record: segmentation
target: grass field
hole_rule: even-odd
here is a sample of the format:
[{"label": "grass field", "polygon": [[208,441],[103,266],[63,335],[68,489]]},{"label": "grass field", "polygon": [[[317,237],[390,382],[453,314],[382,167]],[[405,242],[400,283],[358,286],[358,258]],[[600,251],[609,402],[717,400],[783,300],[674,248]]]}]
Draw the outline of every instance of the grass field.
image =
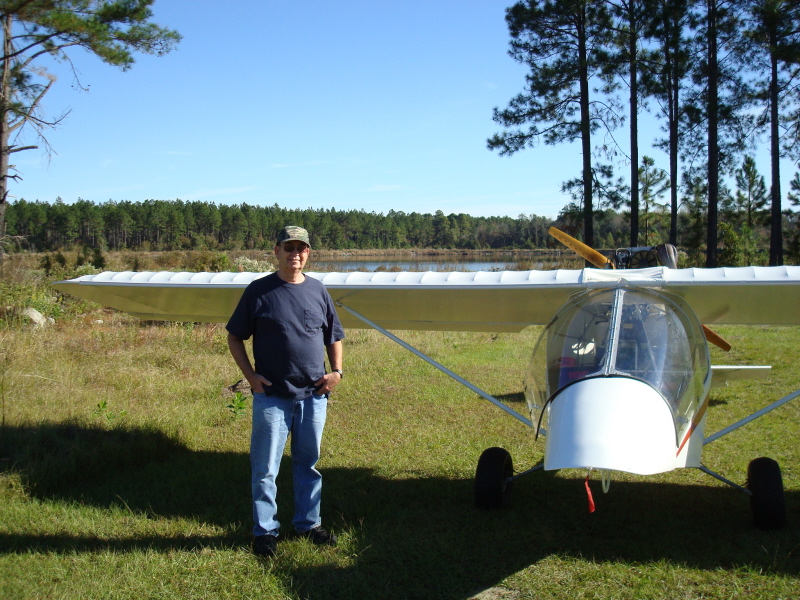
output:
[{"label": "grass field", "polygon": [[[697,471],[683,470],[652,477],[617,476],[606,495],[592,482],[597,511],[589,515],[581,472],[536,473],[515,482],[512,507],[495,512],[479,511],[472,503],[472,478],[481,450],[498,444],[511,451],[518,471],[532,466],[541,458],[543,445],[524,426],[373,331],[349,330],[345,346],[346,377],[331,402],[320,467],[324,476],[323,523],[341,537],[338,548],[319,550],[287,534],[275,560],[260,560],[250,554],[249,466],[248,462],[249,408],[240,416],[222,390],[240,378],[227,350],[223,325],[143,324],[128,316],[77,303],[57,310],[56,325],[38,330],[11,320],[0,331],[0,387],[2,419],[0,445],[0,598],[309,598],[463,599],[574,598],[795,598],[800,596],[800,402],[791,403],[705,448],[704,464],[742,484],[749,460],[767,454],[781,463],[787,496],[788,521],[785,530],[768,532],[752,528],[747,497]],[[714,362],[774,365],[767,381],[737,383],[714,391],[706,432],[711,432],[800,387],[800,327],[717,327],[735,346],[729,356],[713,350]],[[520,334],[400,333],[403,338],[487,391],[523,411],[522,376],[538,331],[533,327]],[[288,463],[280,476],[280,515],[287,531],[291,518],[291,477]]]}]

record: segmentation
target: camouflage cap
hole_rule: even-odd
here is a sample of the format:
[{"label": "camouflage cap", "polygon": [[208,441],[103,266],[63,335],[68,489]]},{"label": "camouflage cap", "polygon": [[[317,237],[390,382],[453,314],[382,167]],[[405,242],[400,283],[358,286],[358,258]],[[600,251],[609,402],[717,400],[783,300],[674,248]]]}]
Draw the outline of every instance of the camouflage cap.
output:
[{"label": "camouflage cap", "polygon": [[300,241],[305,243],[310,246],[309,236],[306,229],[296,226],[286,226],[278,235],[276,245],[289,241]]}]

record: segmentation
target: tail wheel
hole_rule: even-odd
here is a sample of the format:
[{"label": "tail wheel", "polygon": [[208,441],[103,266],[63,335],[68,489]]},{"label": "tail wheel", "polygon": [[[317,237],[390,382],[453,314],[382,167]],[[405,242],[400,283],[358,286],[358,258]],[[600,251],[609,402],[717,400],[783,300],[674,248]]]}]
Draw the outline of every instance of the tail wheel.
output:
[{"label": "tail wheel", "polygon": [[786,515],[784,492],[780,467],[775,460],[766,457],[762,457],[754,460],[749,463],[747,475],[747,487],[751,493],[750,499],[751,509],[755,526],[761,529],[779,529],[785,525]]},{"label": "tail wheel", "polygon": [[510,479],[513,475],[513,463],[510,453],[505,449],[498,447],[493,447],[485,450],[481,455],[478,462],[474,483],[475,503],[477,507],[484,509],[501,508],[509,505],[510,501],[511,483]]}]

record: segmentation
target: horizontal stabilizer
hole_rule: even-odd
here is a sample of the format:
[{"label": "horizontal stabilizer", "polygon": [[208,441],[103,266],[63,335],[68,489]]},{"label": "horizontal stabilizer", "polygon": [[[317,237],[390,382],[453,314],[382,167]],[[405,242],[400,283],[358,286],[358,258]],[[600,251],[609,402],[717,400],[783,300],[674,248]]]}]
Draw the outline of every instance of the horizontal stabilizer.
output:
[{"label": "horizontal stabilizer", "polygon": [[712,387],[719,387],[725,385],[730,381],[754,379],[763,379],[769,376],[772,366],[748,366],[726,365],[712,365]]}]

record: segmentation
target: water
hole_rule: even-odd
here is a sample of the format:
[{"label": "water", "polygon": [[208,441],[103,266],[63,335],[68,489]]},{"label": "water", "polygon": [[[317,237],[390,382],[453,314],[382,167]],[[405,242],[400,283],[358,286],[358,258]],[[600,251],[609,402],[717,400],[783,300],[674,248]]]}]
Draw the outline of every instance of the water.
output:
[{"label": "water", "polygon": [[456,271],[491,271],[539,269],[543,270],[555,268],[563,262],[563,257],[550,255],[526,256],[518,256],[509,254],[501,258],[495,256],[493,261],[485,256],[456,255],[413,257],[365,257],[347,256],[336,259],[328,258],[314,260],[313,255],[307,270],[348,272],[355,271],[437,271],[441,272]]}]

